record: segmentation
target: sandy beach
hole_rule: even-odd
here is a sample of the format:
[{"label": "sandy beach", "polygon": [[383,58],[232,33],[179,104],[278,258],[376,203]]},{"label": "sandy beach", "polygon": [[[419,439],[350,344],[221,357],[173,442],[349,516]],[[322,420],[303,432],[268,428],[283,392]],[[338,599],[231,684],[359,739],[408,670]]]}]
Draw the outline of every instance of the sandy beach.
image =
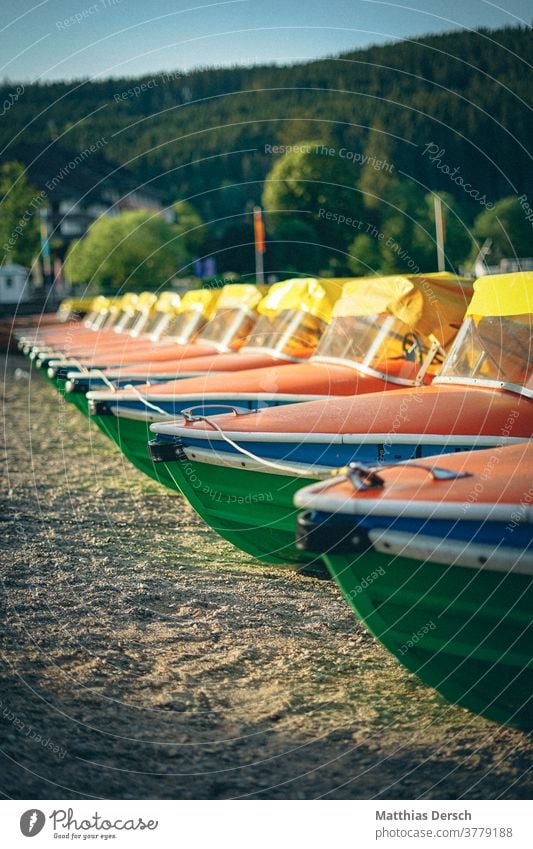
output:
[{"label": "sandy beach", "polygon": [[5,363],[4,429],[5,459],[3,466],[0,708],[1,792],[5,798],[315,799],[532,798],[531,737],[517,730],[501,727],[449,705],[402,669],[355,619],[333,583],[262,565],[218,538],[182,499],[145,478],[38,373],[30,374],[28,360],[11,355]]}]

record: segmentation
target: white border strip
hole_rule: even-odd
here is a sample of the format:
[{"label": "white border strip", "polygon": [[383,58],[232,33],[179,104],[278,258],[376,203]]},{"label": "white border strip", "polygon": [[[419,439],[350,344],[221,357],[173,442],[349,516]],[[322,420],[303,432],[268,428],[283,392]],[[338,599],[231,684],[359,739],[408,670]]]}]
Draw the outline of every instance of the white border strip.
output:
[{"label": "white border strip", "polygon": [[507,391],[529,398],[533,398],[533,390],[519,384],[503,381],[492,380],[473,378],[457,378],[450,376],[436,376],[433,381],[434,385],[446,384],[471,386],[476,386],[484,388],[488,388]]},{"label": "white border strip", "polygon": [[496,550],[493,546],[446,538],[446,539],[423,535],[416,535],[393,531],[373,530],[369,532],[369,537],[376,551],[389,556],[399,556],[419,561],[483,570],[533,575],[533,551],[520,548],[501,547]]},{"label": "white border strip", "polygon": [[[242,455],[225,452],[216,453],[210,450],[185,447],[184,452],[188,460],[203,463],[214,466],[286,476],[284,470],[267,467],[262,463]],[[328,466],[312,465],[296,462],[287,464],[289,472],[296,468],[301,470],[308,478],[323,479],[330,479],[332,475],[332,468]],[[283,466],[283,460],[278,464]]]},{"label": "white border strip", "polygon": [[[462,435],[415,433],[345,433],[300,433],[237,431],[224,430],[225,435],[234,441],[279,443],[354,444],[375,444],[382,445],[407,444],[440,445],[471,448],[478,447],[496,447],[520,443],[529,441],[527,437],[504,437],[497,435],[460,434]],[[153,432],[196,439],[214,441],[224,441],[224,437],[215,430],[193,428],[175,420],[168,423],[162,423],[153,428]],[[256,411],[250,411],[249,415],[255,415]]]},{"label": "white border strip", "polygon": [[[281,393],[233,392],[228,390],[220,392],[198,393],[185,394],[177,391],[171,394],[166,394],[143,392],[142,396],[153,403],[162,402],[172,402],[176,400],[194,401],[200,404],[204,403],[208,405],[212,401],[226,402],[238,400],[255,401],[277,401],[291,403],[319,400],[339,400],[348,396],[314,395],[301,395],[289,393]],[[107,390],[91,390],[87,397],[93,400],[112,400],[118,403],[122,401],[139,401],[139,397],[132,393],[130,395],[122,394],[118,397],[118,392],[125,393],[127,389],[119,389],[115,392]],[[251,413],[256,411],[250,409]]]},{"label": "white border strip", "polygon": [[[298,507],[336,514],[355,516],[377,515],[400,518],[441,519],[453,520],[480,521],[492,520],[502,522],[512,521],[514,517],[518,524],[533,524],[533,507],[529,505],[522,505],[518,502],[506,503],[421,500],[408,501],[404,500],[380,498],[357,498],[355,489],[353,498],[323,494],[326,487],[314,485],[303,489],[296,494],[294,502]],[[339,478],[328,483],[340,483]],[[520,511],[520,520],[516,519],[517,511]]]}]

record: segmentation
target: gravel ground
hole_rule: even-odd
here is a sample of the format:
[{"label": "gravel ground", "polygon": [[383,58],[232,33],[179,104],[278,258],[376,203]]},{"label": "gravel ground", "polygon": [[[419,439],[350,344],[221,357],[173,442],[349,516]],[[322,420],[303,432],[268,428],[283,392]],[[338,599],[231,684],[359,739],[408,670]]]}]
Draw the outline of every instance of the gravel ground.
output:
[{"label": "gravel ground", "polygon": [[70,404],[65,404],[40,374],[29,375],[27,360],[11,355],[6,364],[4,435],[6,446],[2,546],[0,705],[1,792],[7,798],[398,798],[532,798],[531,738],[518,731],[494,725],[446,703],[401,668],[359,625],[332,583],[261,565],[222,541],[200,521],[185,502],[142,476]]}]

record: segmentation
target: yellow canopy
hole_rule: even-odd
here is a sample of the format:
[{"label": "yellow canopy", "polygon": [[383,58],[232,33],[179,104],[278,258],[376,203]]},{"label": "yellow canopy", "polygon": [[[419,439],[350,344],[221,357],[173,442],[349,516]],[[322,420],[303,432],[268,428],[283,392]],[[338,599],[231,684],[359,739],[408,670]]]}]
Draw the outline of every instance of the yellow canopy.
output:
[{"label": "yellow canopy", "polygon": [[62,300],[58,309],[68,311],[79,311],[98,308],[101,296],[95,297],[88,296],[90,297],[82,297],[74,298],[70,297]]},{"label": "yellow canopy", "polygon": [[190,311],[201,312],[204,317],[208,319],[212,316],[219,300],[220,290],[212,289],[199,289],[186,292],[182,297],[178,312],[179,313]]},{"label": "yellow canopy", "polygon": [[483,276],[474,281],[474,294],[466,315],[485,316],[509,316],[533,313],[533,272],[517,272],[505,274]]},{"label": "yellow canopy", "polygon": [[138,297],[135,307],[137,310],[145,312],[151,310],[156,304],[158,300],[158,296],[152,292],[142,292]]},{"label": "yellow canopy", "polygon": [[122,304],[123,298],[119,296],[112,296],[108,298],[103,298],[107,306],[114,309],[119,310],[122,308]]},{"label": "yellow canopy", "polygon": [[68,320],[74,313],[92,314],[101,311],[102,307],[98,298],[88,297],[81,297],[77,298],[66,298],[61,301],[58,308],[57,313],[59,320],[64,321]]},{"label": "yellow canopy", "polygon": [[155,307],[155,311],[159,313],[168,313],[175,314],[179,308],[181,301],[180,295],[176,292],[168,291],[164,291],[159,294]]},{"label": "yellow canopy", "polygon": [[61,319],[68,317],[74,312],[83,312],[88,313],[101,312],[109,307],[111,300],[101,295],[93,297],[67,298],[61,301],[58,308],[58,313]]},{"label": "yellow canopy", "polygon": [[100,308],[100,312],[112,312],[114,315],[122,310],[123,297],[113,297],[107,298],[103,297]]},{"label": "yellow canopy", "polygon": [[252,310],[256,308],[263,295],[263,293],[260,288],[253,284],[228,284],[222,288],[216,306],[217,309],[237,309],[247,307]]},{"label": "yellow canopy", "polygon": [[411,328],[427,336],[434,335],[442,346],[446,346],[456,332],[457,327],[462,321],[472,294],[471,285],[468,280],[446,272],[411,275],[394,275],[383,277],[356,279],[345,284],[342,298],[336,303],[332,313],[334,317],[381,314],[387,312],[395,316]]},{"label": "yellow canopy", "polygon": [[258,312],[263,315],[272,316],[284,310],[302,310],[315,316],[326,322],[330,321],[332,308],[342,293],[344,280],[334,279],[295,278],[273,284],[266,295],[258,306]]},{"label": "yellow canopy", "polygon": [[113,298],[113,305],[115,305],[121,310],[131,310],[135,309],[139,298],[138,294],[129,292],[131,293],[126,293],[119,297],[116,301]]},{"label": "yellow canopy", "polygon": [[103,308],[105,306],[109,306],[111,302],[111,299],[107,297],[102,295],[97,295],[91,302],[91,309]]}]

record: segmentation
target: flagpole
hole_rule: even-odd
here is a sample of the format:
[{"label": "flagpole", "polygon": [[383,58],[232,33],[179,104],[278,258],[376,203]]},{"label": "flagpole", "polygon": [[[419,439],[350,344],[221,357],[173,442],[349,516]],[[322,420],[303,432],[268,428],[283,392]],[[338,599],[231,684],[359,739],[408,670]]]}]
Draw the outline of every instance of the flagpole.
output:
[{"label": "flagpole", "polygon": [[442,211],[442,202],[440,196],[435,194],[434,197],[435,222],[437,251],[437,266],[439,272],[445,271],[444,233],[444,227]]}]

